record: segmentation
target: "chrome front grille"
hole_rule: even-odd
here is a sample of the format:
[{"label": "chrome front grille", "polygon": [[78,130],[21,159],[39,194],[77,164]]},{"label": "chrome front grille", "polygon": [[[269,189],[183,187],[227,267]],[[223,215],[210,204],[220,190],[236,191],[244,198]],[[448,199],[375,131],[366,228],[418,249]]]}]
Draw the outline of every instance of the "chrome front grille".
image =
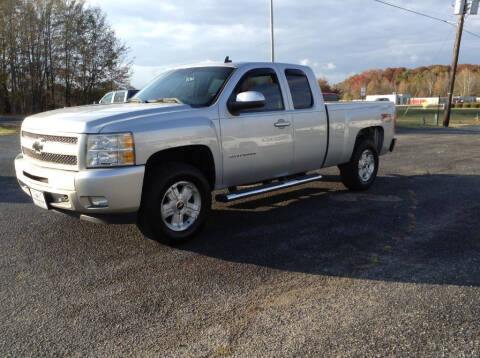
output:
[{"label": "chrome front grille", "polygon": [[63,133],[59,133],[59,135],[36,133],[28,131],[21,131],[21,141],[22,151],[25,158],[34,161],[38,165],[47,167],[71,170],[78,170],[78,147],[79,137],[72,135],[63,135]]},{"label": "chrome front grille", "polygon": [[77,166],[77,157],[72,155],[66,155],[51,153],[38,153],[28,148],[23,147],[23,154],[33,159],[40,161],[51,163],[66,165]]},{"label": "chrome front grille", "polygon": [[77,137],[62,136],[48,135],[43,135],[29,132],[25,131],[22,131],[22,137],[30,138],[35,139],[42,139],[48,142],[68,143],[69,144],[77,144],[78,140]]}]

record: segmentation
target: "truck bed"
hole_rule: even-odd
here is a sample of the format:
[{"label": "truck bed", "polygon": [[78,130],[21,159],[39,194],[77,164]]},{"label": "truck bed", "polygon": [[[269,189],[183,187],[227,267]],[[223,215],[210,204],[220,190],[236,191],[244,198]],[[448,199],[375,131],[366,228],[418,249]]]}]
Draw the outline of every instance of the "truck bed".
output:
[{"label": "truck bed", "polygon": [[[326,167],[349,161],[356,139],[356,135],[351,135],[351,132],[358,132],[359,128],[373,127],[378,126],[394,126],[395,107],[392,102],[342,102],[338,103],[325,103],[328,114],[329,124],[329,145],[328,154],[324,166]],[[378,154],[385,154],[389,149],[389,144],[393,138],[394,130],[385,130],[382,144]]]}]

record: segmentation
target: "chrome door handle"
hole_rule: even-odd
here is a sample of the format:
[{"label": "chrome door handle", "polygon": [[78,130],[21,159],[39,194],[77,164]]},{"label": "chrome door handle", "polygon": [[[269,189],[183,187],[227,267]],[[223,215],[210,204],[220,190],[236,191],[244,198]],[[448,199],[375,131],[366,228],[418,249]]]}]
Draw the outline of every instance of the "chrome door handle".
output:
[{"label": "chrome door handle", "polygon": [[275,124],[274,122],[274,126],[278,128],[282,128],[287,127],[291,125],[291,123],[286,121],[282,119],[278,120]]}]

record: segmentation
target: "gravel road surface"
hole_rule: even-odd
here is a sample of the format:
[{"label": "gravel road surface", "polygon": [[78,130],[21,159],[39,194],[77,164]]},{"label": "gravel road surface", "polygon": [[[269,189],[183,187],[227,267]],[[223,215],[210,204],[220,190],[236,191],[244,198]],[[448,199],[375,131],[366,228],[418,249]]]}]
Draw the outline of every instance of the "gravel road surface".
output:
[{"label": "gravel road surface", "polygon": [[322,170],[326,180],[243,201],[227,204],[214,203],[212,217],[201,234],[189,243],[173,248],[145,239],[134,225],[98,225],[36,208],[17,186],[12,161],[19,149],[18,135],[0,137],[0,357],[77,356],[206,357],[358,357],[365,356],[480,357],[480,130],[435,130],[405,129],[398,132],[398,147],[393,154],[382,157],[379,177],[371,190],[364,193],[350,193],[340,184],[337,168]]}]

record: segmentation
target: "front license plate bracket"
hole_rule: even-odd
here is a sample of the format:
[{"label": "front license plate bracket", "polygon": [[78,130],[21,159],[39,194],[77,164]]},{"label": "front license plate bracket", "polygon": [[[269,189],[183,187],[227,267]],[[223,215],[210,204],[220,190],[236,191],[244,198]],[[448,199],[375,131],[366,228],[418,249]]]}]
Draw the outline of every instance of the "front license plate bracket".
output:
[{"label": "front license plate bracket", "polygon": [[44,192],[40,191],[30,188],[31,197],[33,201],[33,203],[37,206],[48,210],[48,206],[46,201]]}]

